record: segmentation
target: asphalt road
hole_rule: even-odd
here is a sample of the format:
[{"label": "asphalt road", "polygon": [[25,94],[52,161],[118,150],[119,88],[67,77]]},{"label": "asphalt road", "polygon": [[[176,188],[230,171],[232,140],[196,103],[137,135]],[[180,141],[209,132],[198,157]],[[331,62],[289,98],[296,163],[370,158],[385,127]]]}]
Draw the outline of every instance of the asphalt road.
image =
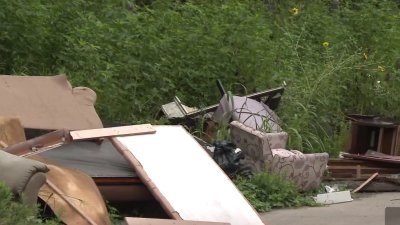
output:
[{"label": "asphalt road", "polygon": [[[382,193],[366,193],[352,194],[353,202],[342,203],[319,207],[304,207],[293,209],[281,209],[261,214],[263,222],[267,225],[348,225],[400,225],[400,196],[400,192],[386,192]],[[392,217],[396,217],[395,222],[391,221],[385,224],[385,207],[399,207],[392,209],[391,213]]]}]

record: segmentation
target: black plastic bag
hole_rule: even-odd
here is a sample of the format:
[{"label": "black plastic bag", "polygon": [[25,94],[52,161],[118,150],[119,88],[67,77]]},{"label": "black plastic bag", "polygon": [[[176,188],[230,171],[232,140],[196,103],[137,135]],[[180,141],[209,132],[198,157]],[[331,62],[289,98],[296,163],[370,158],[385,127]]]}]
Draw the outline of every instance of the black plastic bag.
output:
[{"label": "black plastic bag", "polygon": [[222,141],[217,141],[213,143],[214,149],[213,154],[213,158],[218,165],[229,175],[233,175],[234,174],[239,170],[240,160],[244,158],[244,157],[241,150],[236,148],[236,146],[232,143],[224,140]]}]

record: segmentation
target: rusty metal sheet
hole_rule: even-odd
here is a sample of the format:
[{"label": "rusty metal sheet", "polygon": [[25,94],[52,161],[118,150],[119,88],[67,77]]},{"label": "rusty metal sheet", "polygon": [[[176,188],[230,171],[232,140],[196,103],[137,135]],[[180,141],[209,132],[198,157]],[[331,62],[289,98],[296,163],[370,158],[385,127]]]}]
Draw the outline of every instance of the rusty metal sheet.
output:
[{"label": "rusty metal sheet", "polygon": [[164,219],[157,219],[143,218],[139,218],[127,217],[124,219],[127,225],[230,225],[230,223],[211,222],[197,221],[178,220]]},{"label": "rusty metal sheet", "polygon": [[155,134],[119,137],[113,138],[116,146],[132,164],[142,180],[160,202],[164,209],[170,208],[170,216],[176,219],[230,223],[233,225],[264,225],[257,213],[227,176],[188,132],[181,126],[155,126],[156,130]]}]

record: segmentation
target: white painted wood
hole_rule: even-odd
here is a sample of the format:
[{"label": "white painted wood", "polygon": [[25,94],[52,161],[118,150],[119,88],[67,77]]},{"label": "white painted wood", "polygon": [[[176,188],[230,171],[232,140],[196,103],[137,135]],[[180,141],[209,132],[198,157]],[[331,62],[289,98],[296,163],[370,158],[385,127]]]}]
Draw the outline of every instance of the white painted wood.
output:
[{"label": "white painted wood", "polygon": [[163,195],[184,220],[188,220],[218,222],[227,222],[233,225],[264,225],[259,216],[236,187],[212,159],[185,129],[180,126],[155,126],[156,130],[156,134],[149,134],[134,136],[116,137],[120,142],[127,147],[130,151],[140,162],[147,174]]},{"label": "white painted wood", "polygon": [[338,203],[349,202],[353,200],[351,197],[350,191],[342,191],[338,192],[335,192],[323,194],[318,194],[316,198],[315,199],[316,202],[320,204],[331,204]]}]

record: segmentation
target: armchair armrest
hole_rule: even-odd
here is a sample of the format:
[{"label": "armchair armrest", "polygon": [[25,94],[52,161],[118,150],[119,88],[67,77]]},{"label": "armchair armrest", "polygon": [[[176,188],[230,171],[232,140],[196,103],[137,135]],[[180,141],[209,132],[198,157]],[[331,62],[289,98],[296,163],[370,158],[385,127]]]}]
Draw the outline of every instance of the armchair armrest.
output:
[{"label": "armchair armrest", "polygon": [[277,133],[264,133],[265,138],[268,142],[270,146],[271,149],[286,149],[287,145],[288,138],[288,134],[285,132],[279,132]]},{"label": "armchair armrest", "polygon": [[36,203],[37,195],[39,188],[43,185],[46,180],[46,176],[45,174],[48,170],[47,166],[40,162],[33,160],[28,159],[13,155],[3,151],[0,151],[0,181],[5,183],[8,187],[9,186],[14,195],[20,196],[24,193],[28,204],[32,205]]},{"label": "armchair armrest", "polygon": [[272,161],[271,172],[286,177],[295,184],[300,191],[305,191],[314,189],[318,188],[321,182],[322,178],[327,166],[329,155],[326,153],[302,154],[293,153],[291,152],[286,155],[280,154],[274,154],[274,157]]}]

